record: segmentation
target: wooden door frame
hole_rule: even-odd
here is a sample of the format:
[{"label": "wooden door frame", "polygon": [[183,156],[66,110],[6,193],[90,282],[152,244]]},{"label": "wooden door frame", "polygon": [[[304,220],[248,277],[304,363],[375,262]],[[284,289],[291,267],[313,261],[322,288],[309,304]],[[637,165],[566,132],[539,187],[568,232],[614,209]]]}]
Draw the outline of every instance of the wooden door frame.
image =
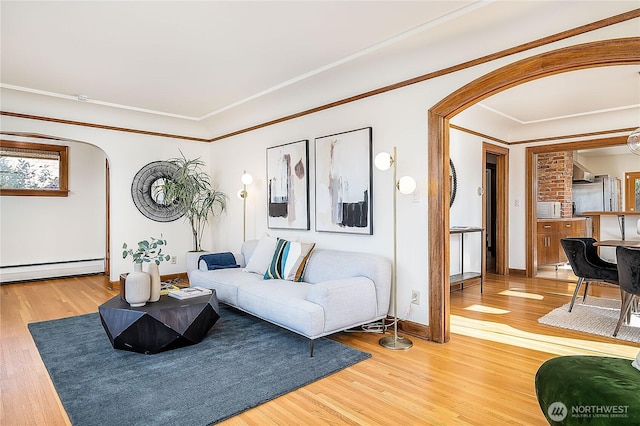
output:
[{"label": "wooden door frame", "polygon": [[535,146],[526,148],[526,182],[525,180],[527,202],[526,223],[527,234],[526,241],[526,277],[534,277],[537,273],[537,241],[536,234],[537,230],[536,225],[536,197],[537,191],[536,156],[537,154],[586,149],[601,148],[626,144],[627,136],[617,136],[590,140]]},{"label": "wooden door frame", "polygon": [[110,167],[108,158],[105,159],[105,215],[106,220],[105,229],[105,256],[104,275],[108,277],[110,283]]},{"label": "wooden door frame", "polygon": [[625,211],[635,211],[636,204],[629,201],[633,198],[635,201],[635,185],[632,186],[630,183],[631,180],[640,178],[640,172],[625,172],[624,185],[625,183]]},{"label": "wooden door frame", "polygon": [[[508,275],[508,217],[509,205],[508,201],[509,165],[509,149],[505,147],[483,142],[482,157],[483,168],[486,167],[487,154],[492,154],[497,157],[496,172],[496,192],[494,195],[496,199],[496,244],[497,248],[495,252],[496,260],[496,273],[499,275]],[[484,228],[487,229],[486,216],[487,201],[486,190],[487,186],[486,177],[486,173],[483,173],[482,186],[484,189],[482,199],[482,223]]]},{"label": "wooden door frame", "polygon": [[450,187],[448,178],[449,172],[449,122],[452,117],[469,107],[493,95],[523,83],[545,77],[566,72],[595,67],[636,64],[640,63],[640,37],[633,37],[611,40],[604,40],[571,46],[547,52],[524,59],[495,70],[473,81],[454,92],[432,107],[428,113],[428,230],[429,252],[428,277],[430,304],[429,323],[430,337],[432,341],[442,343],[450,341],[450,284],[449,199]]}]

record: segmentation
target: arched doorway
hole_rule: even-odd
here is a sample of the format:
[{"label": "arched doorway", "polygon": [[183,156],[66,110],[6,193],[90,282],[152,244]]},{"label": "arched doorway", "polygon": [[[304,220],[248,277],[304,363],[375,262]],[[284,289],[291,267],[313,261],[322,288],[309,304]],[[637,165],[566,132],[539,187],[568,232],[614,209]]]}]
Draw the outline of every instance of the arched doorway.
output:
[{"label": "arched doorway", "polygon": [[640,37],[600,41],[572,46],[544,53],[519,61],[496,70],[470,83],[449,95],[429,110],[428,121],[428,175],[429,179],[428,188],[429,199],[428,208],[429,269],[430,309],[429,327],[431,341],[443,343],[450,339],[449,272],[450,253],[449,242],[449,208],[448,197],[442,195],[450,193],[449,180],[445,178],[449,173],[449,120],[455,115],[474,104],[499,92],[529,81],[565,72],[594,67],[635,64],[640,63]]},{"label": "arched doorway", "polygon": [[[29,197],[28,204],[17,197],[11,201],[21,206],[23,211],[9,211],[7,223],[21,236],[7,239],[7,247],[24,260],[19,267],[9,266],[21,270],[15,274],[6,274],[7,282],[52,278],[80,275],[109,274],[109,156],[100,146],[89,142],[46,134],[14,131],[2,131],[2,139],[28,144],[65,145],[69,150],[68,162],[69,188],[69,197],[64,199],[47,196]],[[51,253],[49,258],[29,247],[25,248],[25,244],[31,244],[39,238],[38,249],[45,253]],[[15,243],[19,240],[26,242]]]}]

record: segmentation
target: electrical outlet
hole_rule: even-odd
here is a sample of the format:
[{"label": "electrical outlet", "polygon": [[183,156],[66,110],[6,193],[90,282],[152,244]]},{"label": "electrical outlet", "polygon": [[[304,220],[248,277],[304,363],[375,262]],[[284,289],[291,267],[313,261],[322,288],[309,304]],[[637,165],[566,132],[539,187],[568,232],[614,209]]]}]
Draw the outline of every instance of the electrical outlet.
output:
[{"label": "electrical outlet", "polygon": [[177,260],[177,256],[171,256],[171,264],[176,264]]},{"label": "electrical outlet", "polygon": [[411,297],[411,303],[414,304],[419,305],[420,303],[420,295],[419,291],[415,290],[412,290]]}]

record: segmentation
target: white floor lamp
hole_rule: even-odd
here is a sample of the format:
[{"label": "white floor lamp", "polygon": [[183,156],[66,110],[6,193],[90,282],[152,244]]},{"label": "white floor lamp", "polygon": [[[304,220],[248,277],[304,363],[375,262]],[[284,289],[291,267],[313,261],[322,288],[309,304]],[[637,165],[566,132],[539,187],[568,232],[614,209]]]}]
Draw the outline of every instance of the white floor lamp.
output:
[{"label": "white floor lamp", "polygon": [[393,336],[387,336],[383,337],[379,340],[379,344],[388,349],[397,350],[401,349],[404,350],[411,348],[413,344],[408,338],[398,336],[398,324],[397,277],[397,221],[396,217],[397,203],[397,191],[406,194],[410,194],[414,192],[416,188],[416,181],[411,177],[407,175],[397,180],[397,149],[394,145],[393,152],[393,156],[385,152],[379,153],[375,158],[375,162],[376,168],[383,171],[393,167],[393,254],[392,277],[392,288],[394,308],[394,332]]},{"label": "white floor lamp", "polygon": [[253,182],[253,178],[251,174],[247,174],[246,169],[241,177],[241,181],[243,184],[243,189],[238,192],[238,196],[243,200],[243,242],[246,241],[246,205],[248,194],[247,189],[247,185],[249,185]]}]

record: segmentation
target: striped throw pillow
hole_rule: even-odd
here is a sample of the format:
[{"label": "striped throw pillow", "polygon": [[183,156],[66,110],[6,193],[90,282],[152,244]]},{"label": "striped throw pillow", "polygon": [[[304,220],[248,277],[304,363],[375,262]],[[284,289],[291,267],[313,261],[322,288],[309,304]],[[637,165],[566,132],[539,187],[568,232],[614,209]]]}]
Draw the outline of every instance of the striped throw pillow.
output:
[{"label": "striped throw pillow", "polygon": [[280,279],[294,281],[298,282],[302,281],[307,262],[316,243],[307,243],[293,242],[278,238],[274,255],[271,263],[264,276],[264,279]]}]

